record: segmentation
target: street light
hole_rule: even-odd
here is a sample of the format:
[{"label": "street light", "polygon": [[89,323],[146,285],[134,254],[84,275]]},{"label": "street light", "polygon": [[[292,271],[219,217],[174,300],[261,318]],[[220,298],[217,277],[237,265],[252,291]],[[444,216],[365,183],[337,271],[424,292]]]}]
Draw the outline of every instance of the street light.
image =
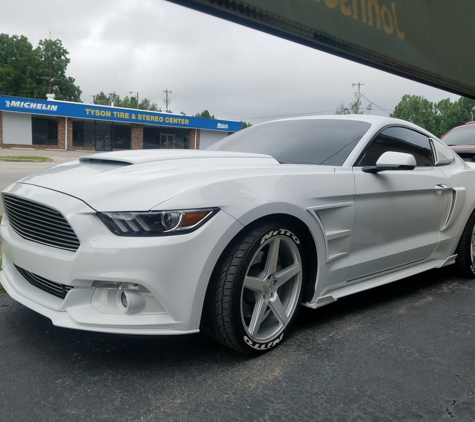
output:
[{"label": "street light", "polygon": [[138,110],[139,106],[139,93],[135,91],[130,91],[129,94],[131,94],[136,93],[137,107]]}]

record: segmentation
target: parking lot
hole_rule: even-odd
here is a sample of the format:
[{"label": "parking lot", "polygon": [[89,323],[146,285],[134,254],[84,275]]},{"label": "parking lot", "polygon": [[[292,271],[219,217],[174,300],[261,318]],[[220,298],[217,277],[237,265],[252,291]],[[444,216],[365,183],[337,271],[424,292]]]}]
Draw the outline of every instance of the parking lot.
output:
[{"label": "parking lot", "polygon": [[260,421],[474,421],[475,412],[475,281],[453,278],[449,267],[350,297],[318,310],[302,309],[292,333],[278,348],[262,356],[250,357],[224,348],[202,335],[161,338],[134,338],[68,330],[52,326],[49,320],[12,301],[6,294],[0,297],[0,346],[2,361],[0,372],[0,419],[6,421],[229,421],[233,420]]}]

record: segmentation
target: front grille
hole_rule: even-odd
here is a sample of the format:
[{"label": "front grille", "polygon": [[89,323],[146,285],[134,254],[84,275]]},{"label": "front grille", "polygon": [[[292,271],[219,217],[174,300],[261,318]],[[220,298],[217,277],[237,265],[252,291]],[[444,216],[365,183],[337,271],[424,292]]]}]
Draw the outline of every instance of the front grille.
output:
[{"label": "front grille", "polygon": [[64,299],[69,291],[74,288],[72,286],[68,286],[58,283],[49,280],[39,276],[15,265],[16,268],[23,277],[32,285],[48,293],[60,298]]},{"label": "front grille", "polygon": [[71,251],[75,251],[79,248],[80,242],[73,230],[62,214],[52,208],[12,195],[4,194],[3,199],[5,206],[5,210],[10,224],[17,234],[25,239],[38,243],[61,249]]}]

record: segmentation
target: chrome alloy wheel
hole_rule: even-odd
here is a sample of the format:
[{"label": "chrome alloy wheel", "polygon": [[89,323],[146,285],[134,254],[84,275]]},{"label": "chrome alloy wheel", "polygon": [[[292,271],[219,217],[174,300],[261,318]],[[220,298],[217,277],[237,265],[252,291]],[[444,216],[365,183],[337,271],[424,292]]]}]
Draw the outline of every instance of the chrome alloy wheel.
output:
[{"label": "chrome alloy wheel", "polygon": [[299,298],[302,285],[302,259],[297,246],[290,237],[277,235],[269,239],[262,244],[254,255],[246,272],[241,293],[241,319],[247,335],[251,340],[258,342],[265,342],[273,339],[285,329],[299,304]]}]

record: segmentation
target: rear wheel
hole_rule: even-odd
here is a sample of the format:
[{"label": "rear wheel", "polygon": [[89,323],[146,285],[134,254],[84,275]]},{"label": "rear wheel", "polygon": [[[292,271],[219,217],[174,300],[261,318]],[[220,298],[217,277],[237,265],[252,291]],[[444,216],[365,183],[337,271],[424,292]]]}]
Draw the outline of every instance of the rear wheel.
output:
[{"label": "rear wheel", "polygon": [[250,353],[259,353],[270,349],[280,343],[296,317],[302,298],[304,274],[304,256],[301,243],[292,227],[280,223],[267,223],[247,231],[240,237],[226,254],[215,274],[207,296],[204,321],[206,331],[217,341],[231,348]]},{"label": "rear wheel", "polygon": [[455,265],[457,273],[461,276],[469,278],[475,277],[475,211],[470,217],[465,227],[459,242],[456,252],[458,254]]}]

